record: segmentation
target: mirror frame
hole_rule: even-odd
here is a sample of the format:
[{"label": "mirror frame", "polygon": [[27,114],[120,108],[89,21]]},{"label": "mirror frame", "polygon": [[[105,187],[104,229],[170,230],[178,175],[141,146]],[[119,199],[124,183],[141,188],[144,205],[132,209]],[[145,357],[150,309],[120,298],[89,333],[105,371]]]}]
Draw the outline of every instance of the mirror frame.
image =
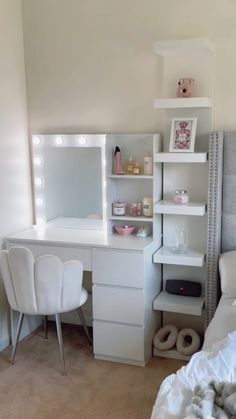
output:
[{"label": "mirror frame", "polygon": [[45,183],[43,166],[44,168],[44,154],[43,156],[44,147],[59,147],[63,148],[72,147],[97,147],[101,148],[102,187],[102,220],[97,220],[91,219],[91,223],[88,218],[79,220],[86,220],[85,227],[73,227],[77,228],[102,230],[106,230],[107,226],[106,215],[106,158],[105,154],[106,136],[105,134],[72,134],[68,135],[32,135],[32,161],[33,173],[34,195],[33,200],[34,204],[35,226],[43,226],[47,225],[45,206],[46,206],[44,189]]}]

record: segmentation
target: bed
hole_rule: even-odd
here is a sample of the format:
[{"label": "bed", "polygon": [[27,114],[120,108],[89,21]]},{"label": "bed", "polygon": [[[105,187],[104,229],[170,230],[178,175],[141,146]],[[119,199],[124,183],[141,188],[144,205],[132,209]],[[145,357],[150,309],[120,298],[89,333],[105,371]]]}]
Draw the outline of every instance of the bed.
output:
[{"label": "bed", "polygon": [[[211,134],[209,144],[209,188],[208,221],[207,267],[208,273],[206,288],[206,328],[203,347],[201,351],[193,355],[189,363],[174,374],[167,377],[161,385],[152,413],[151,419],[172,419],[183,418],[185,410],[192,397],[195,386],[199,384],[207,384],[214,380],[231,382],[236,381],[236,283],[235,279],[236,267],[236,163],[236,132]],[[221,296],[219,301],[220,291]]]}]

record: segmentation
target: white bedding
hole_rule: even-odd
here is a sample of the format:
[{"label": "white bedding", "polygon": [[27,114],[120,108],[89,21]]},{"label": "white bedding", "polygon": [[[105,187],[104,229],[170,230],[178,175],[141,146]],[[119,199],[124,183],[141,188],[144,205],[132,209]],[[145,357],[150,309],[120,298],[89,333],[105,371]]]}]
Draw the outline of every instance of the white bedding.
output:
[{"label": "white bedding", "polygon": [[177,373],[169,376],[164,380],[160,388],[158,395],[152,414],[151,419],[181,419],[184,415],[185,408],[192,396],[192,392],[197,384],[208,384],[211,380],[220,381],[224,380],[229,382],[236,381],[236,330],[220,341],[214,343],[205,350],[200,351],[193,356],[188,364],[180,369]]},{"label": "white bedding", "polygon": [[203,349],[204,350],[211,346],[215,342],[219,340],[224,338],[229,333],[236,330],[236,307],[232,305],[236,298],[228,295],[223,294],[220,300],[217,308],[213,318],[210,323],[205,333]]}]

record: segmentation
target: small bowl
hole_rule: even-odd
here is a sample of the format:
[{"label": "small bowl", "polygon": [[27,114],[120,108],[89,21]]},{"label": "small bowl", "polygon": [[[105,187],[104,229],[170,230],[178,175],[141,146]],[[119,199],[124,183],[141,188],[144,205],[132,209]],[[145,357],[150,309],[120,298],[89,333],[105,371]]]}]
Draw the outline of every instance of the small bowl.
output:
[{"label": "small bowl", "polygon": [[133,233],[136,229],[136,227],[135,226],[125,225],[117,225],[113,227],[115,228],[115,229],[118,234],[127,235],[129,235]]}]

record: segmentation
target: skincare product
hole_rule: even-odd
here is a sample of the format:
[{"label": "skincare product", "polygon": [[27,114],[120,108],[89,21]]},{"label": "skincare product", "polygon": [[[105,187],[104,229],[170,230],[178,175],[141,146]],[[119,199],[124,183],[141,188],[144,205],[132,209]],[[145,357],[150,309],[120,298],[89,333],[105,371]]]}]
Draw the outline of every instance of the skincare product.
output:
[{"label": "skincare product", "polygon": [[153,214],[153,199],[150,197],[144,197],[143,200],[143,215],[149,217],[151,217]]},{"label": "skincare product", "polygon": [[146,175],[152,175],[153,173],[153,165],[152,158],[149,151],[148,151],[146,155],[144,157],[144,163],[143,174]]}]

